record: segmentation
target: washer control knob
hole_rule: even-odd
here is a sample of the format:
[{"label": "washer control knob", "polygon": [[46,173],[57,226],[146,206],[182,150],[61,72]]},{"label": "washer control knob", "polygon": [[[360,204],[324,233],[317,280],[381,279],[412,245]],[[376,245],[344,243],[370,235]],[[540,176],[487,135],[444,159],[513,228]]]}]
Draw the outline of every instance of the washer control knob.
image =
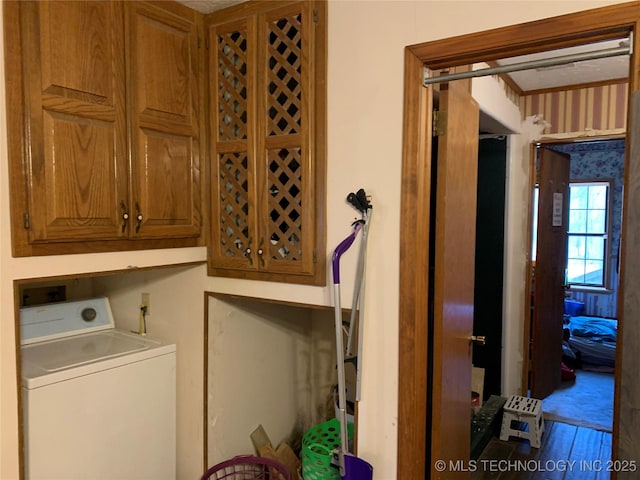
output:
[{"label": "washer control knob", "polygon": [[97,315],[97,313],[95,309],[91,307],[86,307],[88,308],[84,308],[81,312],[81,316],[84,321],[89,322],[90,322],[96,319]]}]

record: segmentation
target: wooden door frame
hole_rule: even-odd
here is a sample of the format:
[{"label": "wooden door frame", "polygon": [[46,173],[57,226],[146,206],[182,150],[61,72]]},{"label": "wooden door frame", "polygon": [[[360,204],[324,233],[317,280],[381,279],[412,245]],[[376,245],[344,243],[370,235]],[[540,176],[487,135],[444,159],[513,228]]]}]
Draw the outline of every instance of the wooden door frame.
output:
[{"label": "wooden door frame", "polygon": [[[640,3],[634,2],[605,7],[491,30],[408,46],[404,53],[403,135],[401,197],[400,283],[399,314],[398,434],[397,478],[405,480],[423,480],[430,466],[426,465],[427,439],[427,366],[429,352],[427,346],[428,270],[429,221],[415,221],[429,218],[431,172],[431,91],[423,86],[423,67],[436,70],[479,62],[527,54],[596,41],[616,38],[638,30],[640,19]],[[617,458],[619,442],[619,389],[616,388],[614,407],[613,458]],[[638,90],[640,60],[638,55],[632,55],[629,82],[629,92]],[[623,233],[640,227],[640,219],[635,220],[629,216],[624,220]],[[640,311],[632,312],[630,306],[640,309],[639,302],[625,302],[626,314],[631,317],[638,316]],[[640,39],[634,34],[633,51],[639,51]],[[621,348],[617,348],[618,366],[622,361]],[[625,251],[621,255],[623,274],[625,269]],[[625,166],[628,172],[629,156],[627,152]],[[616,368],[617,377],[622,369]]]}]

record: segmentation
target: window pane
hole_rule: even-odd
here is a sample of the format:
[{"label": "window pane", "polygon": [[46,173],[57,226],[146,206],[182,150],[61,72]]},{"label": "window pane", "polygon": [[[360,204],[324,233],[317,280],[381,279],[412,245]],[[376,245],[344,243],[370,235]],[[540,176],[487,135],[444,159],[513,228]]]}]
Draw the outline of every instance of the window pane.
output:
[{"label": "window pane", "polygon": [[568,259],[585,259],[585,236],[570,235],[568,238]]},{"label": "window pane", "polygon": [[575,211],[570,209],[569,218],[569,232],[574,233],[587,233],[587,210],[579,210]]},{"label": "window pane", "polygon": [[589,210],[587,217],[587,233],[600,233],[604,234],[606,231],[605,225],[606,217],[606,210]]},{"label": "window pane", "polygon": [[588,260],[585,264],[585,283],[599,285],[603,285],[604,281],[604,264],[602,261]]},{"label": "window pane", "polygon": [[603,237],[588,237],[586,240],[586,259],[591,260],[596,260],[600,261],[604,260],[604,251],[605,241]]},{"label": "window pane", "polygon": [[570,209],[584,209],[588,208],[588,187],[583,185],[570,185]]},{"label": "window pane", "polygon": [[607,200],[607,193],[608,187],[605,185],[595,185],[589,187],[588,198],[588,209],[605,209]]},{"label": "window pane", "polygon": [[607,235],[609,182],[575,182],[570,185],[570,202],[567,259],[567,282],[600,287],[605,285],[605,268],[607,261]]},{"label": "window pane", "polygon": [[584,283],[585,262],[583,260],[569,259],[567,267],[567,281],[570,283]]}]

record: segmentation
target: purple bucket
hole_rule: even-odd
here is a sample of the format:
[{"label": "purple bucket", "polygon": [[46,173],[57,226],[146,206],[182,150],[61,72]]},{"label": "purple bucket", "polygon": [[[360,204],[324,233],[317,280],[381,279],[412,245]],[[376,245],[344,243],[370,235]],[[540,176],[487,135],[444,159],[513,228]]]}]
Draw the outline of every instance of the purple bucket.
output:
[{"label": "purple bucket", "polygon": [[341,476],[341,480],[373,480],[373,467],[366,461],[350,454],[344,454],[345,470],[345,475]]}]

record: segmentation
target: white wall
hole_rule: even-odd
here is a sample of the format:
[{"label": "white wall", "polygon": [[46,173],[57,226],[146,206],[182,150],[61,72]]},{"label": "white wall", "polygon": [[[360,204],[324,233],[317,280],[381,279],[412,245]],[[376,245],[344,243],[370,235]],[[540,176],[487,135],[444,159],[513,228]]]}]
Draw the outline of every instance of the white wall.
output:
[{"label": "white wall", "polygon": [[310,308],[264,302],[254,299],[223,298],[211,296],[208,300],[208,408],[207,419],[208,441],[208,464],[212,465],[236,455],[253,453],[254,449],[250,435],[260,424],[264,427],[274,447],[284,442],[297,449],[303,433],[312,426],[333,416],[334,412],[329,402],[332,386],[337,383],[333,310]]},{"label": "white wall", "polygon": [[225,300],[209,297],[208,428],[209,464],[211,465],[240,454],[252,454],[254,449],[249,435],[260,425],[264,427],[275,448],[281,442],[300,437],[311,424],[311,397],[312,393],[311,370],[311,313],[308,309],[251,301]]},{"label": "white wall", "polygon": [[[407,45],[620,2],[614,0],[584,1],[405,1],[329,0],[328,129],[328,246],[330,250],[348,231],[355,212],[343,202],[347,193],[363,186],[373,197],[374,213],[370,234],[370,251],[367,275],[366,320],[362,403],[360,407],[359,455],[374,464],[377,480],[395,479],[397,450],[398,308],[399,218],[402,118],[403,49]],[[0,142],[0,256],[0,317],[2,331],[0,337],[0,426],[0,478],[10,480],[18,477],[18,440],[15,343],[12,281],[16,279],[125,268],[129,265],[143,266],[204,259],[204,249],[84,255],[45,258],[13,259],[10,252],[6,142]],[[327,305],[331,302],[330,288],[308,287],[235,280],[206,278],[201,281],[202,289]],[[344,258],[343,291],[350,292],[353,285],[353,258]],[[0,130],[5,131],[4,75],[0,74]]]}]

